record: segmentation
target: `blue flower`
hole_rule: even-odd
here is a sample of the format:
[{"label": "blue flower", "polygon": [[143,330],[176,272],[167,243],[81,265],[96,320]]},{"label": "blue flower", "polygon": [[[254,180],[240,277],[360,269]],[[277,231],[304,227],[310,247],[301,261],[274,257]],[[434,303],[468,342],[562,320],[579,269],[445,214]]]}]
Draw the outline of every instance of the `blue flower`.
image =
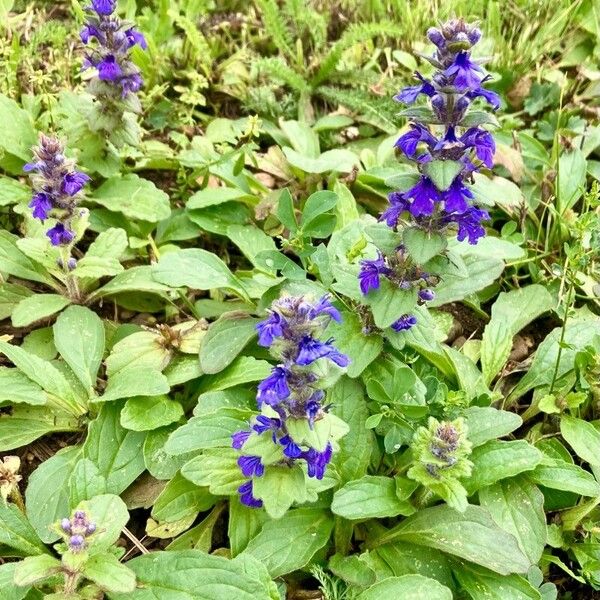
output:
[{"label": "blue flower", "polygon": [[416,217],[424,215],[431,215],[435,207],[435,202],[441,201],[441,194],[431,180],[425,176],[421,176],[420,180],[414,186],[404,193],[405,197],[413,200],[409,208],[410,213]]},{"label": "blue flower", "polygon": [[62,192],[70,196],[75,196],[84,186],[91,178],[85,174],[81,172],[71,172],[73,173],[68,173],[64,176],[61,188],[62,188]]},{"label": "blue flower", "polygon": [[252,508],[261,508],[263,504],[262,500],[256,499],[253,495],[253,482],[250,480],[243,484],[238,488],[238,492],[240,495],[240,499],[241,503]]},{"label": "blue flower", "polygon": [[276,418],[272,418],[262,415],[258,415],[254,424],[252,428],[256,433],[261,434],[269,430],[276,431],[281,428],[282,423],[280,419]]},{"label": "blue flower", "polygon": [[379,220],[384,222],[391,228],[395,228],[397,225],[401,215],[405,212],[409,210],[410,203],[401,192],[393,192],[388,195],[390,206],[380,215]]},{"label": "blue flower", "polygon": [[319,452],[313,448],[304,453],[303,456],[307,464],[308,470],[308,476],[319,480],[323,479],[325,472],[327,466],[331,460],[333,452],[332,446],[329,442],[323,452]]},{"label": "blue flower", "polygon": [[279,443],[284,447],[283,452],[286,457],[294,459],[302,456],[303,452],[301,448],[294,441],[289,435],[286,435],[280,438]]},{"label": "blue flower", "polygon": [[252,432],[248,430],[242,430],[232,434],[232,448],[240,450],[244,444],[250,436]]},{"label": "blue flower", "polygon": [[87,24],[80,30],[80,38],[83,43],[86,44],[93,38],[100,39],[103,35],[98,28],[91,24]]},{"label": "blue flower", "polygon": [[278,366],[273,368],[272,373],[258,385],[258,389],[257,400],[260,406],[263,402],[269,405],[273,406],[288,398],[290,394],[290,390],[287,379],[289,372],[285,367]]},{"label": "blue flower", "polygon": [[500,96],[496,93],[490,90],[480,87],[467,93],[468,98],[473,99],[480,97],[484,98],[492,107],[496,111],[500,106]]},{"label": "blue flower", "polygon": [[397,140],[395,146],[400,148],[407,156],[412,157],[415,153],[420,142],[425,142],[430,146],[435,146],[438,141],[431,133],[427,127],[419,123],[411,123],[410,125],[411,129]]},{"label": "blue flower", "polygon": [[272,312],[266,320],[259,322],[256,326],[258,333],[258,344],[264,347],[268,347],[272,345],[274,338],[283,336],[285,320],[278,312]]},{"label": "blue flower", "polygon": [[444,205],[446,213],[451,213],[456,212],[461,213],[466,211],[469,207],[468,200],[474,198],[473,194],[463,183],[459,177],[457,177],[450,186],[448,190],[444,194]]},{"label": "blue flower", "polygon": [[116,7],[116,0],[92,0],[92,8],[98,15],[102,15],[106,16],[112,14]]},{"label": "blue flower", "polygon": [[447,223],[456,223],[458,226],[458,232],[457,239],[460,241],[467,239],[469,244],[475,245],[481,237],[485,237],[485,230],[480,221],[489,220],[489,214],[484,210],[471,206],[466,212],[449,215],[445,218]]},{"label": "blue flower", "polygon": [[254,476],[261,477],[264,473],[264,467],[259,456],[242,456],[238,458],[237,462],[241,470],[243,475],[247,477]]},{"label": "blue flower", "polygon": [[147,48],[147,43],[145,38],[143,34],[138,31],[134,28],[130,28],[125,31],[125,35],[128,42],[129,47],[136,45],[140,46],[140,48],[145,49]]},{"label": "blue flower", "polygon": [[391,273],[391,269],[386,265],[384,258],[380,252],[378,252],[378,258],[370,260],[366,259],[360,261],[360,271],[358,276],[360,288],[363,295],[367,295],[370,290],[377,290],[380,286],[380,277],[388,275]]},{"label": "blue flower", "polygon": [[496,148],[495,142],[493,137],[489,132],[479,128],[474,127],[467,130],[461,137],[461,142],[468,148],[474,148],[476,155],[488,168],[492,168],[494,163],[493,158]]},{"label": "blue flower", "polygon": [[417,319],[414,315],[407,314],[403,315],[390,326],[395,332],[406,331],[410,329],[417,324]]},{"label": "blue flower", "polygon": [[307,402],[305,406],[305,413],[308,419],[309,424],[309,428],[312,430],[314,426],[314,422],[316,417],[321,411],[321,402],[325,395],[322,390],[317,390],[310,398]]},{"label": "blue flower", "polygon": [[51,196],[44,192],[38,192],[33,196],[31,201],[28,206],[33,209],[32,212],[33,217],[39,219],[43,221],[48,218],[48,213],[53,207]]},{"label": "blue flower", "polygon": [[415,76],[421,81],[420,85],[406,87],[393,97],[395,100],[407,104],[411,104],[415,102],[419,95],[423,94],[432,97],[435,93],[435,89],[431,83],[422,76],[419,72],[415,72]]},{"label": "blue flower", "polygon": [[143,79],[139,73],[135,72],[128,75],[120,79],[120,83],[122,91],[122,97],[126,97],[130,93],[134,93],[138,92],[141,88],[143,84]]},{"label": "blue flower", "polygon": [[319,299],[309,310],[307,315],[309,319],[314,319],[322,314],[327,315],[337,322],[341,322],[341,316],[339,312],[331,303],[327,294]]},{"label": "blue flower", "polygon": [[458,53],[453,64],[444,71],[444,75],[451,79],[451,84],[460,91],[474,90],[479,89],[483,78],[481,67],[476,63],[470,60],[469,53],[464,51]]},{"label": "blue flower", "polygon": [[336,364],[341,367],[345,367],[349,364],[349,360],[347,356],[339,352],[332,343],[333,338],[324,343],[309,336],[304,336],[298,346],[299,350],[295,361],[297,365],[305,366],[311,364],[321,358],[327,358]]},{"label": "blue flower", "polygon": [[430,301],[434,299],[435,297],[435,293],[433,290],[429,289],[423,289],[419,291],[419,298],[423,301]]},{"label": "blue flower", "polygon": [[105,81],[117,81],[122,74],[122,70],[114,55],[110,54],[97,64],[97,66],[99,79]]},{"label": "blue flower", "polygon": [[66,228],[64,224],[59,221],[54,227],[48,230],[46,234],[50,240],[51,244],[55,246],[66,245],[70,244],[74,237],[74,233]]}]

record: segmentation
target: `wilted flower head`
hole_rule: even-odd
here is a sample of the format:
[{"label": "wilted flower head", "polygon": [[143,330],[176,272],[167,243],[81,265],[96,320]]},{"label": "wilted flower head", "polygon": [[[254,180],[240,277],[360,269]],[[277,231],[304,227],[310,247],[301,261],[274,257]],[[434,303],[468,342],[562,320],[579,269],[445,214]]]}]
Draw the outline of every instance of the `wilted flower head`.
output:
[{"label": "wilted flower head", "polygon": [[32,210],[32,215],[42,221],[52,218],[57,220],[56,224],[46,232],[53,246],[68,246],[74,240],[73,222],[77,215],[77,209],[80,199],[80,194],[85,185],[90,179],[86,174],[76,170],[74,161],[67,159],[64,153],[64,147],[61,141],[54,137],[49,137],[42,134],[38,146],[33,148],[34,161],[25,165],[24,170],[30,174],[34,189],[34,193],[29,206]]},{"label": "wilted flower head", "polygon": [[[323,405],[325,394],[321,388],[320,378],[313,366],[324,359],[340,367],[346,367],[350,360],[335,347],[333,338],[325,341],[318,338],[331,320],[340,321],[342,317],[326,295],[317,300],[303,296],[285,296],[273,303],[268,318],[257,324],[258,343],[268,348],[278,363],[272,370],[271,374],[258,384],[257,403],[264,412],[251,421],[249,429],[233,433],[231,446],[243,453],[237,461],[244,477],[255,478],[262,477],[270,465],[291,466],[300,460],[305,463],[307,476],[322,479],[333,454],[333,446],[328,440],[320,447],[312,447],[299,432],[304,430],[302,423],[306,424],[309,431],[319,428],[322,420],[328,418],[328,407]],[[254,496],[252,479],[239,487],[240,501],[250,507],[260,507],[264,502]],[[257,439],[268,440],[268,463],[263,457],[253,453],[251,448],[257,448]]]},{"label": "wilted flower head", "polygon": [[5,503],[12,494],[18,491],[18,485],[22,478],[19,474],[20,464],[20,458],[17,456],[5,456],[0,461],[0,497]]}]

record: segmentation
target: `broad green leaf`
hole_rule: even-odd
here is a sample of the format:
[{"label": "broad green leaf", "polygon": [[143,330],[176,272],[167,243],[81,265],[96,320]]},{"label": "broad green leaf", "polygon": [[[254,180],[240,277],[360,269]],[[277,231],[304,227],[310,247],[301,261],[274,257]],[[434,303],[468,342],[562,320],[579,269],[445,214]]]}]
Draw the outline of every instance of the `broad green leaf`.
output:
[{"label": "broad green leaf", "polygon": [[587,497],[593,497],[600,496],[600,485],[596,480],[592,474],[576,465],[560,460],[545,459],[543,463],[535,468],[528,476],[534,483],[553,489],[580,494]]},{"label": "broad green leaf", "polygon": [[63,296],[56,294],[36,294],[23,299],[14,309],[11,318],[14,327],[23,327],[57,313],[70,304],[70,300]]},{"label": "broad green leaf", "polygon": [[0,263],[2,272],[22,279],[34,281],[48,285],[56,289],[56,284],[45,272],[43,268],[30,260],[16,245],[17,237],[5,230],[0,230]]},{"label": "broad green leaf", "polygon": [[416,289],[405,290],[399,288],[388,280],[384,278],[381,282],[379,290],[372,290],[364,297],[365,301],[371,308],[375,322],[378,327],[383,329],[388,327],[404,314],[411,313],[417,303],[417,293]]},{"label": "broad green leaf", "polygon": [[490,322],[485,327],[482,338],[481,351],[481,358],[482,370],[486,383],[489,384],[497,373],[501,370],[509,356],[512,345],[513,338],[520,330],[544,313],[552,309],[555,303],[549,292],[541,285],[534,284],[523,288],[500,294],[492,307]]},{"label": "broad green leaf", "polygon": [[269,518],[265,512],[256,510],[241,503],[238,498],[232,497],[229,502],[229,512],[228,535],[232,556],[236,556],[245,550],[248,544],[259,532],[262,526]]},{"label": "broad green leaf", "polygon": [[238,201],[253,205],[257,204],[257,197],[240,189],[225,187],[209,187],[195,192],[189,199],[186,204],[187,209],[201,209],[231,201]]},{"label": "broad green leaf", "polygon": [[396,493],[396,480],[390,477],[365,475],[361,478],[347,483],[335,492],[331,506],[331,510],[335,514],[350,520],[390,517],[401,515],[410,515],[416,511],[409,501],[399,499]]},{"label": "broad green leaf", "polygon": [[261,267],[261,262],[257,260],[257,256],[260,252],[271,251],[277,251],[274,239],[257,227],[249,225],[230,225],[227,230],[227,236],[232,242],[238,246],[246,258],[256,267]]},{"label": "broad green leaf", "polygon": [[246,479],[242,474],[237,463],[239,452],[231,448],[216,448],[206,450],[200,455],[192,459],[181,468],[182,475],[199,486],[209,486],[210,492],[216,495],[235,495],[239,486],[244,483]]},{"label": "broad green leaf", "polygon": [[80,458],[76,463],[71,473],[68,485],[70,492],[70,506],[76,506],[81,502],[102,494],[106,493],[106,479],[100,472],[95,463],[85,458]]},{"label": "broad green leaf", "polygon": [[163,395],[148,397],[139,397],[129,398],[126,402],[121,413],[120,421],[122,426],[126,429],[137,431],[144,431],[153,430],[168,425],[177,421],[182,417],[184,413],[183,408],[179,402]]},{"label": "broad green leaf", "polygon": [[288,147],[283,147],[283,152],[288,161],[292,166],[297,168],[306,173],[315,174],[319,174],[332,171],[345,173],[350,172],[359,162],[358,156],[349,150],[343,149],[335,149],[329,150],[323,153],[317,158],[313,158],[303,155]]},{"label": "broad green leaf", "polygon": [[92,555],[85,563],[83,570],[83,574],[85,578],[95,583],[102,589],[108,592],[121,593],[129,593],[134,591],[136,586],[136,578],[134,573],[125,565],[119,562],[116,556],[108,553]]},{"label": "broad green leaf", "polygon": [[461,162],[450,160],[433,160],[423,164],[423,170],[424,172],[434,184],[437,189],[442,192],[447,191],[456,177],[463,168],[463,164]]},{"label": "broad green leaf", "polygon": [[489,177],[480,173],[474,173],[474,184],[470,186],[470,190],[473,194],[475,203],[479,205],[491,207],[496,205],[502,207],[510,214],[516,214],[519,209],[524,203],[524,195],[518,185],[508,179],[498,176]]},{"label": "broad green leaf", "polygon": [[0,340],[0,352],[7,356],[15,366],[19,368],[27,377],[42,387],[49,395],[49,404],[78,416],[85,413],[86,409],[83,402],[76,394],[73,388],[63,374],[50,363],[26,351],[19,347]]},{"label": "broad green leaf", "polygon": [[113,546],[120,536],[123,529],[129,520],[129,513],[125,504],[120,497],[112,494],[103,494],[94,497],[89,500],[81,502],[76,508],[78,510],[84,510],[88,513],[90,520],[98,525],[98,529],[91,543],[94,551],[106,550]]},{"label": "broad green leaf", "polygon": [[339,441],[340,450],[334,454],[334,460],[342,482],[360,478],[366,473],[374,447],[374,436],[372,431],[366,428],[365,424],[369,414],[365,399],[364,389],[360,383],[343,376],[330,391],[328,398],[333,406],[332,411],[341,419],[349,425],[349,433]]},{"label": "broad green leaf", "polygon": [[327,544],[333,528],[333,519],[326,511],[310,508],[300,508],[288,512],[285,516],[278,520],[265,522],[260,532],[249,543],[242,555],[250,554],[265,565],[270,574],[274,578],[295,571],[304,567],[308,564],[315,553]]},{"label": "broad green leaf", "polygon": [[14,583],[15,571],[19,564],[18,562],[8,562],[0,565],[0,588],[4,595],[2,600],[22,600],[27,596],[28,599],[34,600],[34,598],[28,595],[31,589],[30,586],[24,587],[18,586]]},{"label": "broad green leaf", "polygon": [[114,276],[123,272],[124,268],[117,259],[108,257],[90,255],[85,255],[78,263],[72,274],[81,279],[97,279],[108,276]]},{"label": "broad green leaf", "polygon": [[169,291],[170,287],[154,280],[152,276],[153,271],[153,267],[149,266],[139,266],[130,268],[116,276],[108,283],[91,294],[89,298],[92,299],[125,292],[134,292],[138,293],[145,292],[160,294]]},{"label": "broad green leaf", "polygon": [[304,473],[298,464],[291,467],[270,465],[266,467],[264,475],[253,480],[253,495],[257,498],[263,500],[264,508],[272,519],[280,519],[294,503],[303,503],[306,499],[306,485]]},{"label": "broad green leaf", "polygon": [[282,224],[293,233],[297,232],[298,226],[295,213],[294,201],[288,189],[285,188],[279,193],[276,212],[277,217]]},{"label": "broad green leaf", "polygon": [[398,577],[391,577],[376,583],[358,595],[356,600],[381,600],[384,598],[396,598],[404,600],[452,600],[453,596],[451,590],[437,581],[417,574]]},{"label": "broad green leaf", "polygon": [[160,480],[170,480],[184,464],[192,458],[192,455],[186,454],[174,456],[167,453],[164,448],[166,442],[169,436],[177,427],[174,423],[172,425],[149,431],[147,433],[143,448],[144,460],[146,468],[153,477]]},{"label": "broad green leaf", "polygon": [[216,503],[216,497],[209,493],[207,488],[198,486],[178,473],[165,487],[155,501],[152,510],[152,517],[160,521],[174,522],[189,516],[195,517],[199,512],[203,512],[209,509]]},{"label": "broad green leaf", "polygon": [[81,447],[66,447],[42,463],[38,467],[30,476],[26,492],[26,500],[27,514],[30,522],[42,540],[47,543],[52,543],[58,539],[58,534],[51,530],[50,526],[70,514],[70,492],[68,486],[69,479],[81,452]]},{"label": "broad green leaf", "polygon": [[417,263],[421,265],[425,263],[435,256],[441,254],[448,244],[445,237],[440,234],[433,232],[428,232],[416,227],[408,227],[403,232],[403,242],[409,254]]},{"label": "broad green leaf", "polygon": [[199,357],[201,369],[204,373],[211,374],[217,373],[228,367],[249,341],[255,337],[257,320],[250,317],[245,313],[235,312],[224,313],[217,321],[211,324],[201,343]]},{"label": "broad green leaf", "polygon": [[145,466],[141,450],[145,437],[145,433],[126,430],[120,424],[119,420],[122,402],[102,405],[98,417],[89,424],[88,436],[83,447],[83,457],[89,459],[98,467],[99,473],[105,477],[107,485],[106,489],[108,493],[119,494],[131,484],[144,470]]},{"label": "broad green leaf", "polygon": [[63,358],[71,368],[74,374],[88,392],[93,395],[98,370],[102,361],[105,343],[105,333],[102,321],[93,311],[81,306],[71,306],[60,315],[53,327],[55,345]]},{"label": "broad green leaf", "polygon": [[336,230],[340,230],[351,223],[359,219],[359,214],[356,201],[351,191],[342,183],[339,180],[335,182],[333,190],[338,195],[338,201],[336,207],[336,218],[337,216]]},{"label": "broad green leaf", "polygon": [[187,287],[200,290],[211,290],[215,288],[222,288],[232,290],[247,300],[247,294],[240,280],[233,275],[225,263],[214,254],[205,250],[194,248],[169,253],[163,256],[153,268],[153,276],[156,281],[172,287]]},{"label": "broad green leaf", "polygon": [[187,423],[180,427],[171,434],[165,445],[166,452],[173,455],[177,455],[200,449],[231,446],[231,436],[234,432],[247,428],[248,424],[247,420],[241,417],[239,411],[226,409],[221,409],[220,411],[192,417]]},{"label": "broad green leaf", "polygon": [[170,387],[166,378],[161,372],[150,368],[133,366],[124,368],[113,375],[109,377],[107,386],[102,396],[96,399],[101,402],[108,402],[120,399],[136,397],[137,396],[156,396],[169,393]]},{"label": "broad green leaf", "polygon": [[112,347],[110,354],[105,361],[107,374],[109,378],[121,371],[130,368],[146,368],[161,372],[169,362],[172,352],[165,346],[163,337],[157,332],[143,330],[134,332],[120,340]]},{"label": "broad green leaf", "polygon": [[281,120],[279,124],[281,128],[287,137],[291,146],[298,152],[308,157],[317,158],[320,153],[319,137],[315,131],[307,123],[292,120],[286,121]]},{"label": "broad green leaf", "polygon": [[17,180],[6,176],[0,176],[0,206],[6,206],[12,204],[19,204],[30,200],[32,193],[31,188]]},{"label": "broad green leaf", "polygon": [[514,536],[523,552],[529,559],[532,564],[537,564],[541,557],[546,541],[546,517],[544,511],[544,497],[538,488],[525,477],[521,476],[504,480],[480,490],[479,495],[480,504],[489,511],[497,525]]},{"label": "broad green leaf", "polygon": [[331,210],[335,207],[338,200],[337,194],[331,191],[325,190],[321,190],[311,194],[305,203],[302,211],[301,228],[305,230],[321,215]]},{"label": "broad green leaf", "polygon": [[130,218],[155,223],[169,217],[170,213],[169,197],[166,193],[156,187],[151,181],[143,179],[135,174],[130,173],[125,175],[111,177],[106,181],[89,196],[89,200],[97,203],[114,212],[119,212]]},{"label": "broad green leaf", "polygon": [[514,537],[499,528],[486,510],[478,506],[469,505],[463,514],[445,505],[440,505],[420,510],[381,536],[378,541],[379,544],[397,540],[431,547],[486,567],[500,574],[525,573],[530,565],[529,559],[521,552]]},{"label": "broad green leaf", "polygon": [[[6,503],[0,499],[0,545],[4,546],[16,551],[17,555],[32,555],[47,554],[48,550],[44,545],[25,515],[14,504]],[[4,556],[15,556],[11,552],[3,551]]]},{"label": "broad green leaf", "polygon": [[472,406],[465,410],[463,414],[468,428],[468,438],[474,447],[479,446],[488,441],[502,437],[510,433],[521,426],[523,422],[520,416],[515,413],[497,409],[492,407],[484,407]]},{"label": "broad green leaf", "polygon": [[560,430],[562,436],[580,458],[592,465],[600,465],[600,433],[593,424],[583,420],[566,415],[562,415],[560,419]]},{"label": "broad green leaf", "polygon": [[21,285],[4,282],[5,283],[0,283],[0,320],[10,317],[16,306],[24,299],[32,295],[32,291],[28,288]]},{"label": "broad green leaf", "polygon": [[585,158],[581,150],[577,148],[573,148],[568,152],[563,153],[559,158],[557,175],[556,180],[557,209],[561,215],[567,210],[573,207],[585,190],[586,172],[587,167]]},{"label": "broad green leaf", "polygon": [[476,491],[481,489],[502,479],[515,476],[525,471],[532,471],[542,460],[543,456],[541,452],[525,440],[519,440],[505,441],[491,440],[475,448],[469,458],[473,463],[473,468],[471,476],[462,482],[470,495]]},{"label": "broad green leaf", "polygon": [[256,382],[265,379],[270,373],[272,369],[272,365],[266,361],[256,359],[251,356],[240,356],[223,371],[217,374],[203,377],[201,381],[200,389],[200,393],[211,391],[218,391],[230,388],[246,383]]},{"label": "broad green leaf", "polygon": [[14,100],[0,93],[0,122],[4,124],[3,131],[0,141],[0,147],[3,151],[0,165],[6,170],[13,174],[22,175],[22,164],[32,159],[31,149],[36,143],[37,137],[30,114],[19,106]]},{"label": "broad green leaf", "polygon": [[225,600],[229,598],[237,600],[280,600],[276,587],[269,577],[265,567],[249,555],[241,555],[232,560],[214,555],[210,555],[198,550],[186,550],[184,551],[153,552],[127,562],[127,566],[136,574],[138,586],[134,591],[126,594],[111,594],[111,600]]},{"label": "broad green leaf", "polygon": [[542,600],[540,593],[523,577],[516,575],[505,575],[501,576],[487,569],[468,563],[462,562],[454,566],[453,571],[460,585],[469,595],[472,600]]},{"label": "broad green leaf", "polygon": [[31,556],[18,563],[14,576],[14,582],[20,586],[29,586],[42,581],[60,573],[62,567],[61,563],[57,558],[43,554],[44,555]]},{"label": "broad green leaf", "polygon": [[31,380],[24,374],[16,368],[0,367],[0,402],[17,403],[22,403],[32,405],[42,405],[47,403],[46,395],[40,386]]}]

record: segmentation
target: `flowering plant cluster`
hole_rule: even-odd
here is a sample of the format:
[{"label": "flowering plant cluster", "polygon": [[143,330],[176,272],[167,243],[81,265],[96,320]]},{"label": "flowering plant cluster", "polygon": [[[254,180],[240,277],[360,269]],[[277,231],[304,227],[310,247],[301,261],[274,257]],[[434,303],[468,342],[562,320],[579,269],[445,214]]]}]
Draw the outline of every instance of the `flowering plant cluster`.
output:
[{"label": "flowering plant cluster", "polygon": [[148,48],[143,34],[136,30],[134,24],[122,21],[115,13],[117,0],[92,0],[91,5],[87,7],[88,16],[87,21],[80,33],[81,41],[88,47],[84,57],[83,70],[94,68],[98,73],[90,80],[89,92],[96,97],[101,108],[98,114],[98,128],[110,132],[122,125],[124,111],[140,112],[141,108],[136,93],[141,89],[143,82],[140,72],[130,58],[131,49],[136,45],[143,49]]},{"label": "flowering plant cluster", "polygon": [[[396,146],[419,167],[420,173],[418,181],[407,191],[391,193],[389,197],[390,207],[380,216],[389,226],[395,229],[404,215],[413,223],[428,231],[440,231],[454,224],[458,229],[457,240],[475,244],[486,233],[481,222],[489,218],[488,213],[473,204],[473,194],[466,184],[474,172],[484,167],[492,168],[495,143],[492,135],[466,113],[473,100],[483,98],[496,110],[500,103],[498,95],[482,86],[490,77],[485,75],[479,62],[471,59],[471,50],[481,37],[481,30],[459,19],[453,19],[439,28],[430,28],[428,38],[437,47],[434,56],[426,58],[437,69],[430,81],[417,72],[418,84],[404,89],[394,98],[401,103],[412,104],[421,96],[428,97],[431,109],[429,113],[415,112],[410,125],[410,130],[398,139]],[[433,132],[427,124],[433,124],[439,131]],[[488,117],[484,113],[479,116],[484,123]]]},{"label": "flowering plant cluster", "polygon": [[252,477],[238,489],[242,503],[254,507],[262,507],[263,501],[262,494],[255,494],[254,482],[265,474],[265,469],[270,465],[293,467],[301,461],[305,464],[308,477],[322,480],[333,453],[333,442],[345,432],[338,425],[339,435],[332,434],[332,421],[336,419],[328,411],[328,406],[324,404],[325,396],[322,358],[340,367],[346,367],[350,360],[334,346],[332,339],[324,341],[317,339],[331,319],[340,322],[342,317],[326,296],[315,302],[303,296],[295,297],[282,297],[274,303],[269,317],[257,325],[259,345],[269,348],[271,354],[278,362],[269,376],[258,385],[257,402],[262,413],[253,420],[250,429],[233,434],[232,446],[244,454],[237,460],[244,477]]},{"label": "flowering plant cluster", "polygon": [[441,422],[430,416],[427,427],[420,427],[414,435],[412,446],[414,463],[407,473],[409,477],[419,482],[427,489],[443,498],[451,506],[463,512],[467,505],[467,492],[458,479],[470,476],[473,464],[468,458],[471,453],[471,443],[467,438],[467,428],[462,417],[452,421]]},{"label": "flowering plant cluster", "polygon": [[29,206],[34,217],[44,221],[50,218],[56,219],[56,223],[46,233],[52,245],[57,246],[69,247],[75,239],[78,221],[88,212],[81,213],[78,209],[82,189],[90,178],[85,174],[76,170],[74,162],[65,157],[63,144],[56,138],[41,134],[38,147],[33,149],[35,160],[25,165],[24,170],[32,173],[32,181],[35,192]]}]

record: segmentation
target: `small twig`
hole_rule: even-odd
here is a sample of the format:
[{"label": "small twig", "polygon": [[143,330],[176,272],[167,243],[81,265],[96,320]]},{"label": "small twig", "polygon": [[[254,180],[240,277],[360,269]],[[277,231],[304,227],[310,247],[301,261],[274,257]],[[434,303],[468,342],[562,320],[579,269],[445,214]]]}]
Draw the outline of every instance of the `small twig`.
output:
[{"label": "small twig", "polygon": [[[148,554],[149,552],[148,550],[126,526],[122,530],[125,535],[134,545],[142,554]],[[131,553],[131,549],[124,555],[123,560]]]}]

